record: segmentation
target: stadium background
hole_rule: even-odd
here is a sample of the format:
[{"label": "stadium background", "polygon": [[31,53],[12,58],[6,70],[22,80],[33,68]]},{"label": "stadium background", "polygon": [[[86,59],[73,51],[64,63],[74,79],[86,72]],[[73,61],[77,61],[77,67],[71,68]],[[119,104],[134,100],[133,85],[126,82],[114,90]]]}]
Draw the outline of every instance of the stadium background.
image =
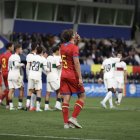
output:
[{"label": "stadium background", "polygon": [[[23,62],[25,61],[25,57],[29,51],[31,43],[36,41],[40,42],[43,47],[47,48],[53,46],[53,41],[59,41],[59,36],[61,31],[67,28],[72,28],[78,31],[82,38],[82,42],[79,44],[80,50],[80,58],[83,77],[84,82],[87,96],[104,96],[105,92],[106,92],[103,84],[98,83],[100,65],[104,57],[106,56],[105,51],[113,52],[118,49],[116,47],[121,47],[124,51],[124,55],[128,55],[131,50],[135,51],[135,55],[127,62],[128,66],[128,83],[125,88],[124,96],[132,97],[140,97],[140,45],[140,33],[139,28],[140,18],[140,1],[136,0],[70,0],[1,0],[0,3],[0,53],[3,53],[5,51],[4,44],[9,41],[13,41],[15,43],[21,43],[24,49],[24,53],[21,57]],[[43,82],[45,83],[45,76],[43,73]],[[45,93],[45,87],[42,92]],[[25,82],[27,81],[25,77]]]}]

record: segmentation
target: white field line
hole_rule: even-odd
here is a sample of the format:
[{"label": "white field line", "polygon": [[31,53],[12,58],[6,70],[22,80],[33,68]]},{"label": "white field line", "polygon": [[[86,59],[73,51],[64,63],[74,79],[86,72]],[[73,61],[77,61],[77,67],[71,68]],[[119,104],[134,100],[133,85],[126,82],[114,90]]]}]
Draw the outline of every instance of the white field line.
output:
[{"label": "white field line", "polygon": [[24,137],[37,138],[44,138],[55,139],[59,139],[63,140],[61,139],[66,140],[105,140],[103,139],[86,139],[82,138],[68,137],[63,137],[51,136],[47,136],[35,135],[31,135],[17,134],[11,134],[1,133],[0,136],[7,136],[20,137]]}]

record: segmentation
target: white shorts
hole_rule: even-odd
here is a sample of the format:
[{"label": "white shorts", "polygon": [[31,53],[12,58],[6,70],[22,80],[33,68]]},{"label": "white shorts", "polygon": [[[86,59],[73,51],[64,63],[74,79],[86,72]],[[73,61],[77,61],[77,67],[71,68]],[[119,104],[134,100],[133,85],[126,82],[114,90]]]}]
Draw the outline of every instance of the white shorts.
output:
[{"label": "white shorts", "polygon": [[8,79],[8,83],[9,89],[20,89],[18,88],[24,87],[24,83],[22,77],[21,79],[19,78],[18,80],[14,79]]},{"label": "white shorts", "polygon": [[55,81],[47,82],[47,91],[49,92],[53,92],[59,89],[60,87],[60,80]]},{"label": "white shorts", "polygon": [[124,89],[124,79],[122,78],[115,78],[116,80],[116,88],[120,89]]},{"label": "white shorts", "polygon": [[28,89],[30,89],[41,90],[42,88],[42,80],[28,79]]},{"label": "white shorts", "polygon": [[106,89],[112,88],[116,89],[116,80],[113,78],[109,78],[111,79],[104,79],[104,82]]}]

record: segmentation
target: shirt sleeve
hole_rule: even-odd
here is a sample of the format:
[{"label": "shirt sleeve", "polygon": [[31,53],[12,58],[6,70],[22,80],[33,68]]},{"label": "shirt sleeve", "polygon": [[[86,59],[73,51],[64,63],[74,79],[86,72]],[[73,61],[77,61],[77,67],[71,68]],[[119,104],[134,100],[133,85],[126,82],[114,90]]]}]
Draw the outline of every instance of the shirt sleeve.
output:
[{"label": "shirt sleeve", "polygon": [[127,70],[127,66],[125,62],[123,64],[124,70]]},{"label": "shirt sleeve", "polygon": [[79,57],[79,50],[78,46],[74,46],[73,49],[73,57]]}]

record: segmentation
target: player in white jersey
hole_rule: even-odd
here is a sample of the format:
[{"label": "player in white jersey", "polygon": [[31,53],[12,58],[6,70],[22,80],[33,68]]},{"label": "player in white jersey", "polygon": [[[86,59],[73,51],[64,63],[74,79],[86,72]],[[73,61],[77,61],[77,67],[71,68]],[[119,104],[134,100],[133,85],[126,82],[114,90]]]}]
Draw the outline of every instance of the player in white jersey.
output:
[{"label": "player in white jersey", "polygon": [[29,72],[28,83],[28,90],[29,88],[26,104],[26,108],[29,108],[30,106],[31,96],[35,88],[36,94],[37,92],[36,107],[36,111],[43,111],[40,108],[41,97],[42,87],[42,70],[45,69],[43,70],[48,71],[47,64],[45,60],[45,58],[44,60],[42,56],[43,50],[43,48],[41,47],[37,47],[36,49],[37,51],[36,56],[35,54],[33,58],[32,56],[31,64]]},{"label": "player in white jersey", "polygon": [[112,93],[114,93],[116,88],[116,83],[114,75],[115,65],[118,61],[119,63],[121,59],[116,57],[115,58],[111,57],[106,59],[105,59],[102,64],[101,69],[104,73],[104,76],[103,77],[105,86],[108,91],[104,99],[103,100],[102,102],[101,100],[101,105],[105,108],[107,108],[106,103],[109,99],[110,108],[111,108],[115,107],[113,106],[112,97]]},{"label": "player in white jersey", "polygon": [[8,93],[9,100],[10,110],[15,110],[14,106],[13,105],[12,99],[15,89],[19,89],[20,91],[19,101],[18,105],[18,109],[22,109],[22,103],[24,91],[23,84],[23,77],[21,76],[20,69],[22,67],[24,67],[24,64],[22,63],[21,62],[20,56],[18,56],[22,53],[22,49],[21,45],[17,44],[14,49],[15,49],[15,54],[12,54],[9,59],[8,64],[9,73],[8,74],[8,78],[9,94]]},{"label": "player in white jersey", "polygon": [[60,56],[59,47],[60,46],[56,46],[52,48],[53,54],[48,56],[47,59],[47,66],[50,70],[51,71],[47,73],[47,88],[45,100],[45,106],[44,110],[47,111],[47,110],[51,110],[49,106],[49,100],[51,92],[54,92],[55,91],[57,95],[56,98],[57,96],[55,107],[55,109],[60,110],[62,110],[61,105],[61,98],[59,90],[60,88],[60,83],[61,67],[61,61],[62,61]]},{"label": "player in white jersey", "polygon": [[[114,72],[116,83],[116,91],[117,99],[115,103],[118,105],[120,105],[123,95],[124,84],[127,82],[127,67],[125,62],[123,61],[116,63],[115,68],[115,74]],[[122,58],[122,54],[120,53],[118,53],[117,56],[118,58]]]},{"label": "player in white jersey", "polygon": [[[28,81],[29,72],[32,60],[32,59],[34,56],[35,54],[36,56],[36,48],[38,44],[34,43],[32,43],[31,48],[31,52],[27,55],[26,59],[27,63],[26,68],[26,75]],[[36,94],[35,90],[34,90],[31,96],[31,102],[30,107],[30,111],[35,111],[36,110],[35,105],[36,98]]]}]

